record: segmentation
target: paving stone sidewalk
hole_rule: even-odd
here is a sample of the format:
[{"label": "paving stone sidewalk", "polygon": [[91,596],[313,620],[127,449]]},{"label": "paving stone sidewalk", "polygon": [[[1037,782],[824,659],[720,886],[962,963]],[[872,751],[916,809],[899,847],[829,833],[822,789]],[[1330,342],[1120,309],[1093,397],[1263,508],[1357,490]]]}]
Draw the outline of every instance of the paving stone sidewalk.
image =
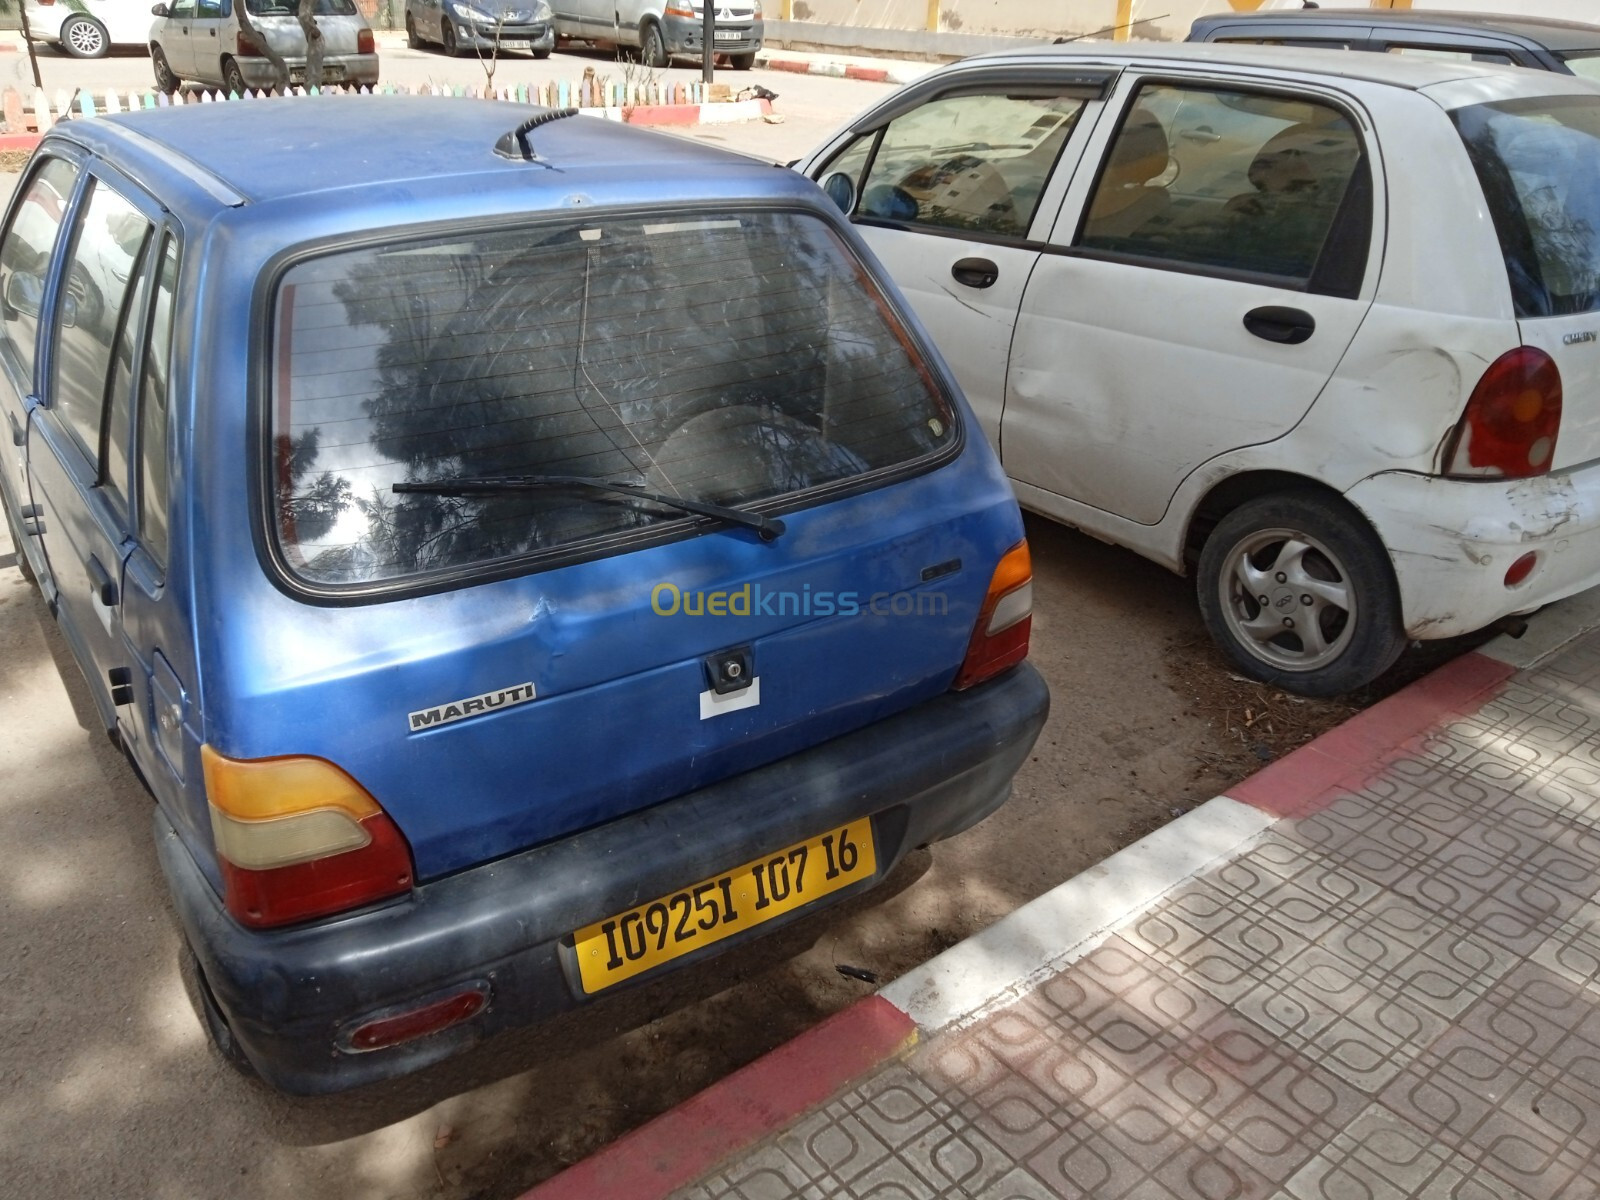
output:
[{"label": "paving stone sidewalk", "polygon": [[1511,680],[1477,711],[1411,740],[1360,785],[1334,789],[1301,815],[1280,820],[1224,866],[1189,881],[1027,996],[956,1031],[939,1034],[682,1191],[678,1200],[925,1200],[933,1196],[986,1200],[1278,1200],[1513,1200],[1600,1199],[1600,633],[1591,633]]}]

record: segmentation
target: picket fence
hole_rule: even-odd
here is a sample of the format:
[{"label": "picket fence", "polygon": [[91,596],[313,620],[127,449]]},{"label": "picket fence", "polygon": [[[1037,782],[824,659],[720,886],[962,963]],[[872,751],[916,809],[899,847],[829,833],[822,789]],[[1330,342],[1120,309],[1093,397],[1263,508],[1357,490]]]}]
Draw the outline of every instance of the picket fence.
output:
[{"label": "picket fence", "polygon": [[30,104],[15,86],[0,91],[0,105],[7,133],[45,132],[59,120],[170,106],[271,99],[281,95],[424,95],[490,99],[543,106],[625,110],[645,106],[693,105],[730,99],[728,85],[657,81],[628,82],[586,77],[580,81],[556,81],[535,85],[521,84],[503,87],[432,84],[412,86],[385,83],[374,87],[331,86],[319,89],[292,88],[286,93],[249,92],[244,96],[216,91],[183,91],[170,95],[152,90],[57,91],[53,100],[41,89],[33,89]]}]

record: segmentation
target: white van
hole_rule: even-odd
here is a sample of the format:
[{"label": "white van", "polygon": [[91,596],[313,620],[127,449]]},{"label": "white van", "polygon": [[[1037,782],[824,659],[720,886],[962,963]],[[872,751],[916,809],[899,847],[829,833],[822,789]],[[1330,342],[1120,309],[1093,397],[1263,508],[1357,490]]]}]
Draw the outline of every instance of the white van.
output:
[{"label": "white van", "polygon": [[113,45],[145,46],[150,23],[149,0],[24,0],[32,40],[55,44],[68,55],[79,58],[103,58]]},{"label": "white van", "polygon": [[[703,50],[703,0],[552,0],[558,41],[583,40],[600,46],[637,49],[644,64],[651,67],[665,67],[674,55],[701,57]],[[715,11],[713,53],[726,55],[733,69],[744,70],[751,68],[764,39],[762,0],[718,0]]]}]

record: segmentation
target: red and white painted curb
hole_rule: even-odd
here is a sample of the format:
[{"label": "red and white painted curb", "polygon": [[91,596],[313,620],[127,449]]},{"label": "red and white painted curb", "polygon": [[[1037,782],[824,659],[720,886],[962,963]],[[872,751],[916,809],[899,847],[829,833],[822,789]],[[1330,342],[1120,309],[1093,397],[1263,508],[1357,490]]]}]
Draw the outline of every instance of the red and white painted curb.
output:
[{"label": "red and white painted curb", "polygon": [[907,1051],[920,1037],[962,1027],[1009,1003],[1092,951],[1121,926],[1184,882],[1237,856],[1280,819],[1310,815],[1377,774],[1420,734],[1474,712],[1492,699],[1518,670],[1533,666],[1600,623],[1599,589],[1541,612],[1521,641],[1502,637],[1447,664],[1114,855],[691,1098],[525,1194],[520,1200],[660,1200],[822,1103],[875,1067]]},{"label": "red and white painted curb", "polygon": [[903,85],[922,78],[937,64],[921,63],[870,65],[829,60],[785,58],[779,53],[770,54],[762,53],[757,56],[757,65],[770,70]]}]

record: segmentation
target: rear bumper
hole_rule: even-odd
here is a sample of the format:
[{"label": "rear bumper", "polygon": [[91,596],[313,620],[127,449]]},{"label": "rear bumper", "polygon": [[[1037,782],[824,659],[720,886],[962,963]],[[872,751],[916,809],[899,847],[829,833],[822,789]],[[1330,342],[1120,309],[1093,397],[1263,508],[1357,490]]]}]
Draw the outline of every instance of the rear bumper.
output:
[{"label": "rear bumper", "polygon": [[[404,901],[330,922],[279,931],[251,932],[235,924],[160,810],[155,819],[159,857],[189,942],[242,1051],[266,1081],[294,1094],[328,1093],[400,1075],[456,1054],[496,1031],[538,1021],[584,1002],[567,950],[572,930],[864,815],[872,818],[880,868],[869,880],[673,963],[684,966],[780,927],[805,913],[868,889],[887,876],[909,850],[959,833],[1000,807],[1046,719],[1050,699],[1042,677],[1027,663],[966,693],[950,693],[855,733],[601,827],[427,884]],[[375,1012],[480,980],[489,987],[489,1005],[468,1023],[385,1050],[351,1055],[337,1048],[340,1032]]]},{"label": "rear bumper", "polygon": [[[352,84],[363,86],[375,86],[379,79],[379,58],[376,54],[330,55],[325,57],[323,83],[327,85]],[[252,89],[266,89],[275,86],[277,82],[274,69],[269,59],[238,57],[236,61],[247,86]],[[286,57],[285,61],[293,76],[297,71],[300,77],[294,80],[296,86],[304,80],[305,56]]]},{"label": "rear bumper", "polygon": [[[1506,616],[1532,610],[1600,584],[1600,464],[1534,479],[1465,481],[1397,472],[1371,477],[1347,492],[1348,499],[1366,514],[1389,549],[1399,585],[1405,629],[1410,637],[1424,639],[1451,637],[1481,629]],[[1514,588],[1505,586],[1506,570],[1529,552],[1537,556],[1532,572]]]}]

